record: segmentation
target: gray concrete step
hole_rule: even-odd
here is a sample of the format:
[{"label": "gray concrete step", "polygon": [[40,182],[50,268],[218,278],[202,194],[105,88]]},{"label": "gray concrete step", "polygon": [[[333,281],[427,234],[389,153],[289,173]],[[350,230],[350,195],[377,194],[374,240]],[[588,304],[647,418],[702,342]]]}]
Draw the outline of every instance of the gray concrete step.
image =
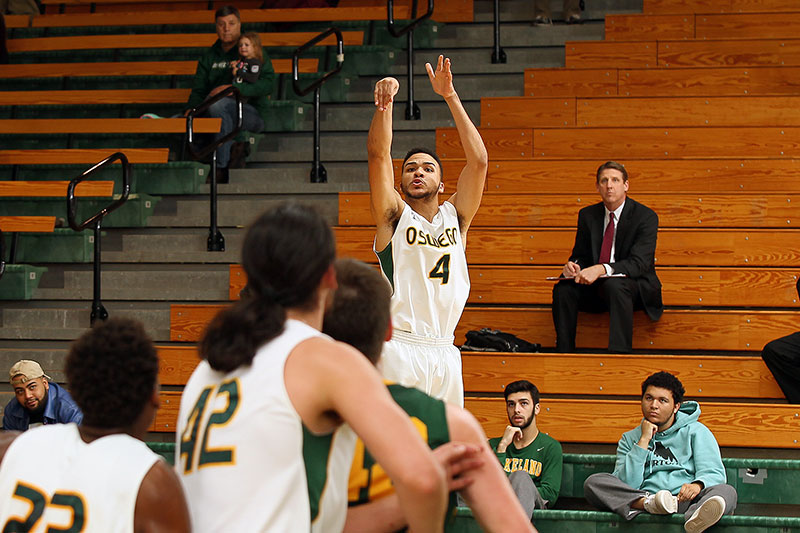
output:
[{"label": "gray concrete step", "polygon": [[[606,14],[641,13],[642,9],[642,0],[586,0],[586,9],[583,13],[583,19],[589,20],[603,19]],[[533,21],[533,0],[500,0],[499,4],[501,21]],[[493,0],[475,0],[474,5],[475,14],[474,18],[475,22],[491,22],[493,18]],[[563,21],[563,3],[559,0],[550,0],[551,10],[554,20]]]},{"label": "gray concrete step", "polygon": [[[144,300],[163,301],[191,301],[224,300],[228,299],[229,271],[227,265],[157,264],[107,264],[102,265],[101,286],[101,297],[103,301],[121,300],[138,301]],[[43,276],[38,288],[32,297],[39,300],[81,300],[90,301],[93,296],[93,283],[94,275],[91,265],[71,265],[51,265]]]},{"label": "gray concrete step", "polygon": [[[299,195],[312,194],[329,194],[345,191],[353,191],[368,190],[367,162],[335,162],[323,161],[322,163],[328,174],[328,183],[310,183],[310,174],[312,166],[310,161],[293,163],[275,163],[271,162],[251,163],[247,169],[234,169],[230,171],[230,184],[219,185],[218,190],[220,194],[295,194]],[[206,193],[207,186],[200,189]]]},{"label": "gray concrete step", "polygon": [[[315,207],[332,223],[336,223],[338,216],[338,196],[336,192],[322,194],[313,192],[288,194],[248,194],[244,195],[226,194],[221,189],[218,198],[218,226],[224,227],[247,226],[266,209],[289,200],[298,199]],[[164,198],[147,222],[149,227],[207,227],[210,219],[209,197],[199,196],[184,197],[175,196]]]},{"label": "gray concrete step", "polygon": [[[76,301],[34,301],[22,303],[8,302],[0,303],[0,319],[3,323],[0,327],[0,339],[21,339],[74,340],[90,327],[90,302]],[[108,301],[103,303],[110,315],[131,317],[141,321],[156,342],[169,341],[169,302],[130,302]]]},{"label": "gray concrete step", "polygon": [[[506,22],[501,14],[500,35],[500,45],[505,48],[563,46],[566,41],[593,40],[604,40],[604,22],[600,20],[587,20],[580,24],[556,24],[549,26],[534,26],[529,22]],[[486,48],[494,46],[494,29],[493,22],[476,24],[449,24],[440,30],[436,43],[437,47],[444,49],[471,48],[478,47]],[[474,66],[468,66],[464,72],[473,72]]]},{"label": "gray concrete step", "polygon": [[[310,160],[311,150],[311,136],[306,133],[289,132],[278,134],[270,134],[266,136],[259,146],[258,151],[251,155],[249,160],[254,163],[265,162],[306,162]],[[320,156],[322,161],[341,161],[358,162],[367,160],[366,151],[366,129],[357,131],[322,132],[320,144]],[[410,147],[419,146],[435,146],[435,131],[395,131],[392,153],[394,157],[402,157]],[[395,115],[400,116],[396,109]]]},{"label": "gray concrete step", "polygon": [[[462,94],[458,84],[469,74],[479,74],[520,73],[526,68],[563,67],[565,63],[565,55],[563,42],[547,46],[533,47],[515,47],[511,41],[502,41],[507,55],[507,64],[491,64],[492,40],[485,47],[475,48],[438,48],[430,50],[415,50],[414,72],[427,76],[424,63],[429,62],[434,65],[440,53],[450,58],[455,82],[460,95]],[[404,75],[407,71],[407,64],[406,53],[402,52],[390,70],[391,75]],[[353,86],[358,80],[352,80],[348,94],[348,99]],[[481,96],[486,96],[486,92],[478,95],[474,98],[471,94],[468,99],[477,99]]]},{"label": "gray concrete step", "polygon": [[208,233],[207,228],[141,228],[143,229],[110,230],[103,240],[103,263],[222,263],[227,264],[240,262],[241,241],[244,233],[244,228],[223,228],[222,232],[226,242],[225,251],[219,252],[207,252]]}]

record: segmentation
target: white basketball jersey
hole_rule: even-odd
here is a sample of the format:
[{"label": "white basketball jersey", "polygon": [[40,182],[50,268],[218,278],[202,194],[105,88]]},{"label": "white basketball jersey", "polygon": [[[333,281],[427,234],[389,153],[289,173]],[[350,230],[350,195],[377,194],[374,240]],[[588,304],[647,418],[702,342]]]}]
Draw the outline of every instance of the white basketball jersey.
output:
[{"label": "white basketball jersey", "polygon": [[464,248],[456,209],[450,202],[443,202],[431,223],[416,212],[406,203],[389,245],[382,251],[376,251],[384,275],[392,285],[393,291],[391,303],[393,324],[397,329],[426,337],[452,337],[468,297],[470,285]]},{"label": "white basketball jersey", "polygon": [[[199,364],[185,387],[181,401],[177,429],[176,468],[185,488],[195,532],[246,531],[270,532],[309,531],[313,520],[324,510],[325,519],[340,522],[339,531],[343,527],[346,510],[346,493],[338,504],[334,501],[336,492],[323,491],[327,481],[327,466],[336,434],[314,437],[304,427],[290,400],[284,384],[284,367],[289,354],[300,342],[323,334],[298,320],[287,320],[283,332],[258,350],[251,365],[241,367],[227,374],[215,371],[204,361]],[[347,485],[347,473],[341,475],[341,484]],[[338,516],[334,516],[333,508],[339,510]]]},{"label": "white basketball jersey", "polygon": [[[134,516],[135,506],[142,480],[160,457],[151,451],[143,442],[124,434],[109,435],[88,443],[82,441],[76,424],[58,424],[43,426],[23,433],[11,444],[0,466],[0,526],[3,530],[42,533],[49,531],[92,533],[128,533],[134,531]],[[14,530],[11,521],[22,525]]]}]

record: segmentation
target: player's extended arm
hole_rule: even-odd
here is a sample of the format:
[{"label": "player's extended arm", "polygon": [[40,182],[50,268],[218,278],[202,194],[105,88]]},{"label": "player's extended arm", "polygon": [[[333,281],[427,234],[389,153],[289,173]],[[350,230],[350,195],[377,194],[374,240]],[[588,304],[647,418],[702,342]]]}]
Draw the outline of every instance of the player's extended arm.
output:
[{"label": "player's extended arm", "polygon": [[188,508],[181,484],[174,471],[164,461],[158,460],[143,479],[140,488],[135,507],[134,522],[134,533],[190,533],[191,525]]},{"label": "player's extended arm", "polygon": [[494,453],[488,445],[486,436],[476,419],[468,411],[451,405],[447,405],[447,419],[451,440],[472,443],[480,446],[482,461],[480,466],[471,470],[466,475],[473,481],[461,491],[461,495],[468,503],[476,519],[485,532],[536,532],[522,508],[505,474],[499,464]]},{"label": "player's extended arm", "polygon": [[370,127],[367,140],[368,170],[370,189],[370,202],[371,212],[377,227],[375,248],[380,251],[386,247],[391,239],[394,228],[393,223],[401,215],[403,206],[402,199],[394,187],[394,173],[391,155],[393,99],[399,88],[399,83],[395,78],[387,77],[376,83],[374,97],[376,108]]},{"label": "player's extended arm", "polygon": [[430,63],[426,63],[426,67],[433,90],[444,98],[451,112],[465,153],[466,163],[459,177],[455,194],[451,196],[450,200],[456,208],[462,225],[461,229],[462,233],[466,232],[479,207],[483,192],[488,165],[488,155],[482,139],[477,129],[468,116],[454,88],[450,59],[440,55],[437,62],[437,66],[435,72]]},{"label": "player's extended arm", "polygon": [[291,352],[284,369],[286,388],[293,404],[306,426],[314,433],[331,430],[325,425],[331,411],[335,412],[351,426],[392,480],[411,532],[441,532],[447,503],[445,474],[405,413],[393,400],[377,371],[363,355],[348,345],[317,337],[302,342]]}]

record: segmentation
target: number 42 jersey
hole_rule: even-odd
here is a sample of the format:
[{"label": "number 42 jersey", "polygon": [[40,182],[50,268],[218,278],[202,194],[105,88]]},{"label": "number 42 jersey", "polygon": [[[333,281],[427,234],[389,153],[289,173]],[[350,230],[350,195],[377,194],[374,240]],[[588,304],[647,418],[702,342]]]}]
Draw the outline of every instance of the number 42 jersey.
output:
[{"label": "number 42 jersey", "polygon": [[87,443],[82,440],[76,424],[58,424],[44,426],[27,431],[15,439],[7,451],[0,466],[0,524],[2,531],[40,533],[55,531],[73,533],[132,533],[134,529],[134,512],[141,482],[160,457],[151,451],[143,442],[124,434],[109,435]]}]

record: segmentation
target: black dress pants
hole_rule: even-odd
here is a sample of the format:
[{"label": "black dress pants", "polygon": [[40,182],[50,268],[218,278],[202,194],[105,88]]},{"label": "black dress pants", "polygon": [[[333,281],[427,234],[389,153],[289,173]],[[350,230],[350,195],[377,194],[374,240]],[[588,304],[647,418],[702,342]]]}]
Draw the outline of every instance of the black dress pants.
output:
[{"label": "black dress pants", "polygon": [[761,352],[761,356],[789,402],[795,404],[800,404],[800,331],[792,334],[769,342]]},{"label": "black dress pants", "polygon": [[595,313],[609,312],[609,337],[608,348],[610,352],[629,353],[632,349],[633,319],[633,310],[643,308],[637,282],[629,278],[600,278],[590,285],[582,285],[570,280],[560,281],[554,285],[552,311],[554,324],[557,336],[556,348],[559,353],[574,352],[578,315],[579,310]]}]

